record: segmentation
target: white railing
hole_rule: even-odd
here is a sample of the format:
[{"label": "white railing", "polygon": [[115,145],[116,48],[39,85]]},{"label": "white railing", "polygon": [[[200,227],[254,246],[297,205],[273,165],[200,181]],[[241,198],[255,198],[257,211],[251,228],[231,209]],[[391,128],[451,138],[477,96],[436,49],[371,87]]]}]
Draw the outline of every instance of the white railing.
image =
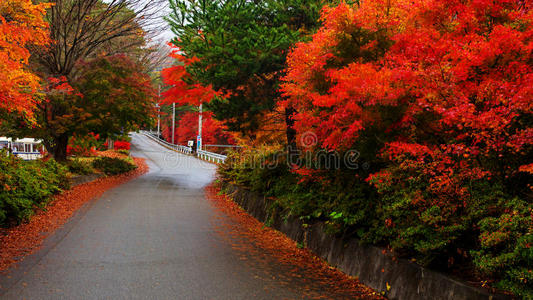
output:
[{"label": "white railing", "polygon": [[42,141],[31,138],[25,138],[15,139],[7,137],[0,137],[0,149],[11,149],[13,155],[21,159],[26,160],[37,160],[43,157],[43,156],[39,150],[42,148]]},{"label": "white railing", "polygon": [[[141,133],[160,144],[164,146],[186,154],[191,155],[193,151],[191,147],[184,146],[180,145],[174,145],[157,137],[152,132],[146,131],[141,131]],[[227,156],[207,151],[201,150],[197,150],[197,157],[206,161],[216,163],[222,163],[226,160]]]},{"label": "white railing", "polygon": [[156,136],[152,133],[148,131],[141,131],[141,133],[158,143],[166,147],[177,151],[186,154],[191,155],[193,151],[191,147],[184,146],[180,145],[175,145],[163,140]]},{"label": "white railing", "polygon": [[226,160],[227,156],[211,152],[200,150],[197,151],[197,156],[201,159],[211,162],[216,163],[222,163]]}]

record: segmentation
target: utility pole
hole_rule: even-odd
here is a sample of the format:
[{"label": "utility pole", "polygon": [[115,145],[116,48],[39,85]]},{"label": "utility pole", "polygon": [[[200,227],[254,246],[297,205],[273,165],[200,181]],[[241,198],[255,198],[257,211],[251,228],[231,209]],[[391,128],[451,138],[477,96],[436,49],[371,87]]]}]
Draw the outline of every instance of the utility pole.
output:
[{"label": "utility pole", "polygon": [[160,112],[161,108],[159,103],[161,99],[161,86],[159,83],[158,90],[158,101],[157,105],[158,111],[157,131],[157,137],[160,138]]},{"label": "utility pole", "polygon": [[160,114],[161,108],[159,104],[159,102],[156,107],[157,107],[158,111],[157,129],[157,133],[158,139],[161,135],[160,134]]},{"label": "utility pole", "polygon": [[202,120],[203,104],[200,104],[199,109],[199,114],[198,129],[197,146],[197,150],[202,150]]},{"label": "utility pole", "polygon": [[172,125],[172,144],[175,144],[175,116],[176,110],[175,112],[176,105],[177,104],[173,103],[173,108]]}]

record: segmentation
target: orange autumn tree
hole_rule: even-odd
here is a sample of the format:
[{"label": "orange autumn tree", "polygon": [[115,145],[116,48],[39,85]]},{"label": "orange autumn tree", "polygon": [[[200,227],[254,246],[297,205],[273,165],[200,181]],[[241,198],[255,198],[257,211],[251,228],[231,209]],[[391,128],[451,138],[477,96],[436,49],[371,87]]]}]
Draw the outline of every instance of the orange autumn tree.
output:
[{"label": "orange autumn tree", "polygon": [[30,53],[28,49],[28,45],[41,46],[45,46],[49,42],[48,29],[48,24],[43,18],[46,8],[50,7],[50,4],[33,4],[31,0],[4,0],[0,2],[0,109],[10,112],[17,112],[26,115],[31,118],[33,109],[35,104],[34,93],[39,89],[39,77],[37,76],[28,69],[28,62],[30,57]]}]

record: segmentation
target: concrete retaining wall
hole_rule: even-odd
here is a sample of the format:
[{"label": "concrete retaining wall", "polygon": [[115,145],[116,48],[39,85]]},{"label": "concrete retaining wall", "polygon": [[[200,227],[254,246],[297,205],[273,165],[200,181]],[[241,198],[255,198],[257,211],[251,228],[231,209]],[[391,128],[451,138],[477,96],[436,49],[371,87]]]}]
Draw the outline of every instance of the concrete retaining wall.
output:
[{"label": "concrete retaining wall", "polygon": [[[269,209],[271,203],[264,198],[247,190],[227,183],[224,188],[228,195],[245,210],[260,221],[265,222],[269,220],[272,227],[282,232],[292,239],[305,245],[316,254],[347,274],[358,277],[361,282],[385,294],[390,299],[455,299],[459,300],[496,299],[511,299],[507,296],[491,294],[485,290],[473,287],[434,271],[429,270],[407,260],[394,258],[378,247],[363,245],[355,238],[340,238],[325,234],[324,223],[316,223],[304,227],[302,222],[295,218],[282,218],[280,213]],[[386,291],[389,284],[390,289]]]}]

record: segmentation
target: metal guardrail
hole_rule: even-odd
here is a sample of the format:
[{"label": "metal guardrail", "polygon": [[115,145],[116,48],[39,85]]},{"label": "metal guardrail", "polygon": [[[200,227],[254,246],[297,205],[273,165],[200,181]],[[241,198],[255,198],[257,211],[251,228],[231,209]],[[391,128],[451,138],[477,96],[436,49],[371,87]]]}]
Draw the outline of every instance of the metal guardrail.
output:
[{"label": "metal guardrail", "polygon": [[163,140],[156,136],[151,132],[147,131],[141,131],[141,133],[153,140],[161,144],[166,147],[170,148],[179,152],[189,155],[191,155],[193,152],[192,148],[190,147],[179,145],[175,145]]},{"label": "metal guardrail", "polygon": [[[141,131],[141,133],[155,141],[165,146],[186,154],[191,155],[193,152],[192,148],[190,147],[179,145],[175,145],[161,139],[155,136],[155,134],[149,131]],[[202,150],[197,150],[197,157],[206,161],[216,163],[222,163],[226,160],[227,156],[220,154]]]},{"label": "metal guardrail", "polygon": [[207,151],[199,150],[197,152],[197,156],[201,159],[206,160],[210,162],[217,163],[222,163],[226,160],[227,156],[224,155],[211,152]]}]

